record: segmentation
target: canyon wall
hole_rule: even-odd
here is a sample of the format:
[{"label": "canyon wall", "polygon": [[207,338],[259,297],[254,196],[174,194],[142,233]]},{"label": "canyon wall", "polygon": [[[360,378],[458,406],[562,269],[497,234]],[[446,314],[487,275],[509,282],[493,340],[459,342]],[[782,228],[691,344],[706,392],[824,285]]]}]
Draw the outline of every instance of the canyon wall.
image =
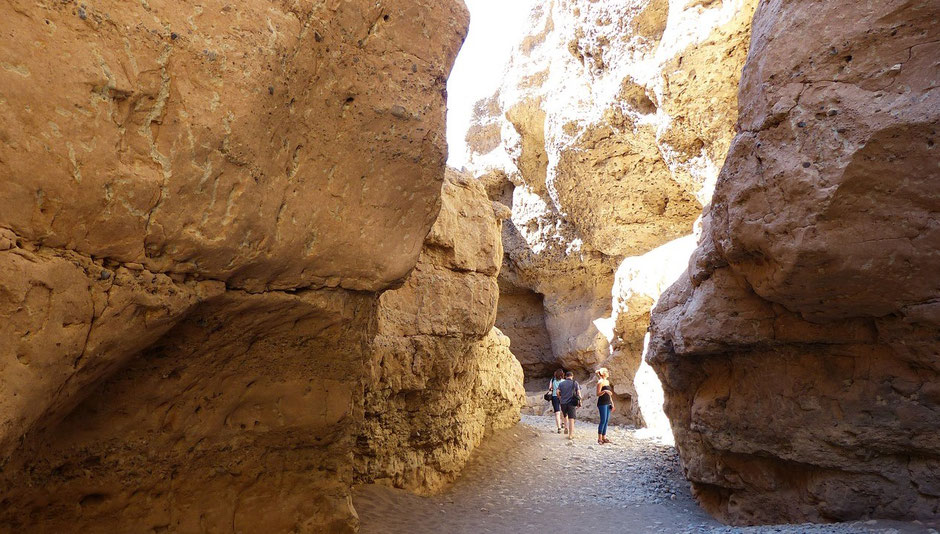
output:
[{"label": "canyon wall", "polygon": [[[352,461],[370,435],[364,417],[392,418],[401,405],[423,411],[408,399],[420,371],[430,390],[471,389],[476,402],[411,422],[416,433],[452,424],[460,429],[442,437],[442,457],[427,455],[428,441],[402,439],[399,446],[416,448],[409,469],[453,475],[486,428],[512,421],[518,368],[499,333],[489,331],[495,311],[498,217],[480,189],[445,200],[444,216],[451,231],[430,231],[440,211],[444,171],[444,83],[466,30],[469,15],[460,3],[416,0],[231,4],[212,0],[194,6],[154,0],[140,3],[7,2],[0,9],[0,112],[0,355],[0,531],[352,532],[357,526],[349,485],[395,466],[361,466]],[[438,292],[414,297],[414,325],[395,315],[379,294],[393,287],[421,291],[427,274]],[[474,296],[465,309],[440,310],[445,295]],[[377,367],[405,356],[415,360],[407,367]],[[389,337],[400,336],[402,350],[386,347]],[[441,331],[423,332],[423,322],[437,322]]]},{"label": "canyon wall", "polygon": [[937,133],[940,128],[940,6],[935,2],[893,0],[875,3],[762,2],[754,18],[754,33],[741,83],[739,128],[719,178],[700,242],[685,275],[662,296],[654,312],[650,360],[662,380],[669,414],[685,471],[701,504],[721,519],[734,524],[845,520],[863,518],[935,518],[940,516],[940,218],[940,174],[937,169]]},{"label": "canyon wall", "polygon": [[452,481],[488,430],[516,424],[524,398],[522,367],[509,350],[509,340],[494,325],[499,294],[496,277],[502,260],[501,219],[509,215],[507,209],[489,200],[480,182],[449,169],[443,190],[441,213],[429,234],[416,267],[402,288],[384,292],[379,300],[378,327],[371,356],[365,391],[365,415],[357,442],[356,459],[358,480],[379,482],[424,493],[433,493]]},{"label": "canyon wall", "polygon": [[[529,376],[544,376],[558,366],[574,370],[582,377],[604,364],[612,370],[615,390],[621,401],[617,421],[642,422],[633,381],[640,364],[651,304],[682,269],[692,245],[666,245],[689,234],[709,197],[732,137],[737,116],[737,87],[746,52],[755,0],[679,3],[660,0],[629,2],[555,0],[534,6],[528,34],[518,43],[499,92],[475,105],[473,124],[466,136],[471,155],[469,169],[484,182],[491,197],[512,207],[512,216],[502,232],[506,255],[500,277],[502,286],[514,289],[499,306],[511,316],[526,313],[533,324],[544,323],[552,351],[547,356],[532,328],[514,328],[518,319],[501,323]],[[522,300],[515,295],[527,293],[533,297]],[[541,299],[541,310],[532,304]]]}]

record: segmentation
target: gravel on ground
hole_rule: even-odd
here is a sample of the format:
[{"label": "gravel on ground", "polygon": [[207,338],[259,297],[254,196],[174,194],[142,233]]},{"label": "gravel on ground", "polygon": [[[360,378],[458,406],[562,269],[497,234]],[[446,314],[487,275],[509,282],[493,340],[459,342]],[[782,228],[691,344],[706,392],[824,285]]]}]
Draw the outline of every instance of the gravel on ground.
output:
[{"label": "gravel on ground", "polygon": [[681,534],[900,534],[917,533],[938,534],[940,524],[878,520],[831,524],[810,524],[749,527],[728,527],[714,520],[695,503],[681,469],[676,448],[630,427],[610,427],[608,435],[613,444],[597,445],[596,425],[578,421],[573,441],[556,432],[552,417],[524,415],[518,426],[495,432],[480,446],[458,480],[445,493],[425,498],[401,490],[373,485],[357,488],[354,503],[361,519],[361,534],[490,533],[520,534],[554,532],[662,533]]}]

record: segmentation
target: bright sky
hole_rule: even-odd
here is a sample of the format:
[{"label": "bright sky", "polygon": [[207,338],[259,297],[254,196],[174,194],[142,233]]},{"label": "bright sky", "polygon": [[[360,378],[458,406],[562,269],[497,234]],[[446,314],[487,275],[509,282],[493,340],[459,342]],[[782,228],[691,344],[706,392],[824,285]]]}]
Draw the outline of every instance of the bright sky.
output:
[{"label": "bright sky", "polygon": [[513,45],[519,40],[519,34],[527,28],[526,20],[533,0],[464,0],[471,14],[471,21],[468,36],[457,58],[448,82],[447,140],[449,147],[448,165],[459,169],[466,163],[466,147],[463,139],[469,126],[473,104],[479,100],[490,96],[499,86],[503,72],[508,62]]}]

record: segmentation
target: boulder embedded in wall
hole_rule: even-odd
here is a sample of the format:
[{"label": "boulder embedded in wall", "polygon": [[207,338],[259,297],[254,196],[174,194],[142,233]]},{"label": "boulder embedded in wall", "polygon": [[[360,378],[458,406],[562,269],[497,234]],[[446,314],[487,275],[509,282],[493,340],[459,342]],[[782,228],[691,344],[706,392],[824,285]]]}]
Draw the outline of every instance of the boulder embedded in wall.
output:
[{"label": "boulder embedded in wall", "polygon": [[[536,4],[531,15],[532,28],[519,44],[498,93],[475,106],[472,126],[467,135],[471,170],[485,179],[493,198],[512,205],[512,219],[503,229],[507,261],[500,277],[544,295],[545,318],[556,364],[588,371],[610,356],[609,336],[596,322],[611,315],[611,293],[618,264],[627,257],[638,256],[692,232],[693,224],[709,198],[737,119],[737,86],[746,51],[755,0],[694,3],[682,7],[658,0],[629,3],[558,0]],[[641,348],[632,357],[638,363]]]},{"label": "boulder embedded in wall", "polygon": [[357,480],[364,482],[379,482],[424,493],[437,492],[455,477],[488,430],[515,425],[524,402],[522,368],[509,349],[509,339],[493,327],[496,316],[498,291],[497,274],[502,256],[500,237],[501,219],[479,181],[448,169],[442,195],[441,215],[428,236],[417,266],[401,288],[385,292],[378,302],[378,332],[371,351],[371,372],[365,391],[365,416],[358,432],[356,459]]},{"label": "boulder embedded in wall", "polygon": [[[396,0],[380,4],[355,1],[333,6],[314,2],[179,5],[162,2],[41,5],[16,1],[0,6],[0,113],[0,338],[0,532],[161,530],[350,531],[357,522],[349,501],[353,428],[361,420],[363,379],[376,326],[378,292],[398,284],[412,270],[439,209],[444,167],[444,84],[469,20],[462,3]],[[490,250],[497,266],[502,252]]]},{"label": "boulder embedded in wall", "polygon": [[731,523],[826,521],[866,518],[933,518],[940,515],[940,389],[940,355],[936,341],[940,332],[940,229],[935,146],[940,125],[940,92],[937,88],[940,10],[934,2],[892,1],[877,4],[763,3],[754,18],[754,36],[740,86],[741,131],[732,142],[690,271],[664,294],[654,312],[650,360],[663,382],[666,404],[685,470],[701,503],[711,512]]}]

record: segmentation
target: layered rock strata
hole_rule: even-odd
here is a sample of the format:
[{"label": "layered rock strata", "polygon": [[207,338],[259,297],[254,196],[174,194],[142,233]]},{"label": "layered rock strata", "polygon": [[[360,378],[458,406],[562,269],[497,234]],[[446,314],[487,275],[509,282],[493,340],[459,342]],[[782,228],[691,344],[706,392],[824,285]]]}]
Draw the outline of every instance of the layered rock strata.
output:
[{"label": "layered rock strata", "polygon": [[[348,492],[377,348],[373,341],[387,315],[379,301],[380,291],[403,284],[415,265],[438,211],[444,170],[444,83],[467,26],[467,13],[460,3],[395,0],[389,2],[200,4],[98,2],[94,4],[9,2],[0,9],[0,112],[0,351],[0,532],[212,531],[349,532],[357,525]],[[465,417],[461,455],[487,426],[508,417],[494,405],[513,363],[498,335],[474,329],[473,364],[454,353],[435,353],[443,372],[454,357],[453,371],[477,369],[481,416]],[[479,249],[474,233],[453,244],[454,251]],[[462,289],[473,277],[452,280]]]},{"label": "layered rock strata", "polygon": [[701,240],[685,275],[662,296],[654,312],[650,360],[664,383],[666,403],[685,470],[701,503],[720,518],[733,524],[845,520],[863,518],[935,518],[940,516],[940,230],[940,197],[935,149],[940,122],[939,64],[940,9],[935,2],[899,1],[876,3],[763,2],[754,17],[754,35],[741,82],[739,127],[718,182]]},{"label": "layered rock strata", "polygon": [[[501,273],[508,286],[528,288],[542,297],[553,362],[532,359],[531,373],[541,373],[560,365],[585,375],[601,364],[611,366],[623,408],[634,402],[633,378],[641,359],[646,314],[659,292],[643,287],[622,290],[638,297],[611,297],[615,287],[625,288],[631,281],[616,274],[624,259],[640,256],[692,232],[694,221],[700,216],[732,138],[737,117],[737,87],[746,52],[755,0],[697,2],[684,6],[663,1],[611,2],[556,0],[534,6],[531,32],[518,44],[499,93],[475,105],[473,126],[466,136],[471,154],[470,169],[484,181],[492,197],[512,206],[512,219],[504,228],[506,263]],[[660,256],[660,264],[643,263],[648,274],[630,276],[647,281],[687,259]],[[508,329],[516,353],[536,352],[521,347],[530,340]]]},{"label": "layered rock strata", "polygon": [[424,493],[436,492],[451,482],[489,429],[509,427],[517,422],[524,399],[522,368],[509,349],[509,339],[494,327],[499,293],[496,279],[502,257],[500,237],[501,220],[509,211],[488,199],[482,185],[472,178],[449,170],[443,189],[441,214],[427,238],[417,266],[401,288],[383,293],[378,304],[378,332],[373,343],[365,392],[365,415],[357,440],[356,460],[358,481],[379,482]]}]

